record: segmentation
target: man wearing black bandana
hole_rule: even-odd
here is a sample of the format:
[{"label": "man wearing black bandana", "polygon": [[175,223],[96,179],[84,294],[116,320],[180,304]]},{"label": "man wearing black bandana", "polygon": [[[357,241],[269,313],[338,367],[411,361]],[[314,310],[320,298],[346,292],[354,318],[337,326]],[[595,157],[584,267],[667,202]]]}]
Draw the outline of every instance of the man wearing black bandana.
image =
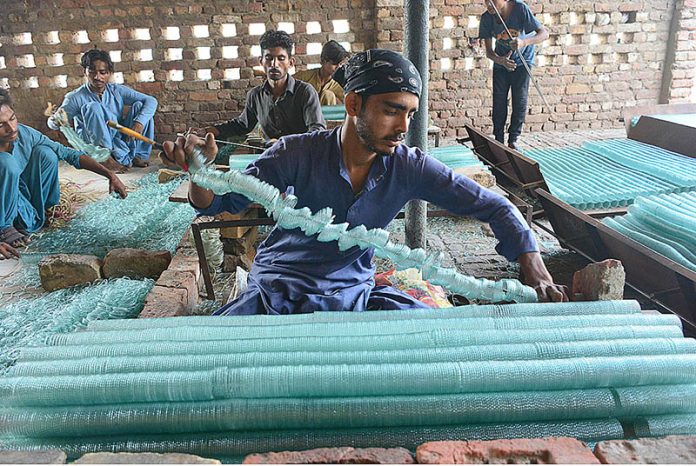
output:
[{"label": "man wearing black bandana", "polygon": [[[568,300],[562,288],[554,284],[542,261],[532,232],[515,207],[502,197],[457,174],[434,158],[402,144],[413,114],[418,110],[421,80],[413,64],[398,53],[386,50],[370,50],[356,55],[333,76],[345,89],[346,119],[342,126],[333,130],[283,137],[244,171],[284,191],[292,190],[298,199],[297,208],[308,207],[313,213],[329,206],[333,210],[335,223],[347,222],[351,227],[385,228],[409,200],[421,198],[461,216],[472,216],[490,224],[499,241],[497,251],[512,261],[517,260],[527,284],[536,288],[541,300]],[[341,252],[335,242],[325,243],[304,235],[299,229],[287,230],[275,228],[259,248],[249,276],[248,288],[236,300],[217,311],[218,315],[305,313],[319,311],[351,311],[408,309],[427,306],[408,295],[390,287],[374,285],[373,249],[363,250],[356,247]],[[188,199],[201,215],[212,215],[224,211],[235,213],[244,209],[250,201],[239,194],[217,195],[192,183]],[[207,156],[212,159],[218,151],[212,136],[208,134],[204,142],[194,135],[165,143],[165,154],[183,168],[192,144],[204,145]]]}]

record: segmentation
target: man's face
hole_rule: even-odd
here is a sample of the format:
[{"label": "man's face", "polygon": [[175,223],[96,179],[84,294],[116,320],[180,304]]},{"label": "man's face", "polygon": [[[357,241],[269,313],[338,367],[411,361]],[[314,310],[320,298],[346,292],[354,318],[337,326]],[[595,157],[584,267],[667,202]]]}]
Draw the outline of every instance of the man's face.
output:
[{"label": "man's face", "polygon": [[289,57],[288,53],[283,47],[274,47],[262,51],[263,54],[260,60],[260,64],[263,66],[267,79],[273,81],[281,81],[285,79],[289,70],[294,64],[294,57]]},{"label": "man's face", "polygon": [[[499,12],[504,6],[506,2],[506,0],[484,0],[484,3],[487,9],[488,13],[494,16],[495,17],[496,16],[495,9],[497,8]],[[492,6],[495,5],[495,8]]]},{"label": "man's face", "polygon": [[16,141],[18,134],[18,121],[15,113],[13,109],[7,105],[3,105],[0,109],[0,145],[4,145]]},{"label": "man's face", "polygon": [[392,154],[397,146],[401,144],[408,130],[411,119],[418,109],[419,101],[417,96],[408,92],[394,92],[363,97],[363,105],[357,117],[356,127],[358,135],[363,145],[371,152],[386,155]]},{"label": "man's face", "polygon": [[335,64],[329,60],[325,61],[322,61],[321,66],[321,70],[322,76],[332,76],[335,71],[343,64],[347,61],[347,58],[340,63],[339,64]]},{"label": "man's face", "polygon": [[109,70],[106,62],[99,60],[95,60],[90,67],[85,70],[85,75],[92,90],[97,93],[102,93],[110,79],[112,74]]}]

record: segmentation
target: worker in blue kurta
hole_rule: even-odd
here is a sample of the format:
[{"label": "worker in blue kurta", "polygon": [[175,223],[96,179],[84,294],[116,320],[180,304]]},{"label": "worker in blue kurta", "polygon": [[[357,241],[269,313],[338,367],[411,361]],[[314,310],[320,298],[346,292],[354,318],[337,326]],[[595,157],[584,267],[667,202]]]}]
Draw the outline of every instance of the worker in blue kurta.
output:
[{"label": "worker in blue kurta", "polygon": [[122,197],[126,197],[126,188],[116,175],[90,157],[49,139],[31,127],[19,124],[8,91],[0,89],[0,260],[20,256],[16,249],[28,243],[28,234],[35,232],[43,226],[46,220],[46,209],[58,204],[60,199],[60,193],[58,171],[58,161],[63,160],[77,168],[86,169],[108,178],[110,192],[116,192]]},{"label": "worker in blue kurta", "polygon": [[[130,166],[142,167],[147,166],[152,146],[139,140],[126,136],[114,129],[107,126],[107,121],[111,120],[134,130],[150,139],[154,139],[154,123],[153,119],[158,104],[155,98],[132,89],[124,85],[109,83],[114,66],[109,54],[101,50],[94,49],[86,52],[81,59],[81,65],[85,69],[86,83],[66,95],[60,108],[64,110],[81,138],[87,142],[110,149],[112,157],[105,164],[111,169],[121,171]],[[53,129],[58,129],[57,123],[50,117],[47,124]],[[124,115],[124,107],[129,107],[128,112]]]},{"label": "worker in blue kurta", "polygon": [[[419,103],[421,80],[413,64],[397,53],[385,50],[370,50],[356,55],[333,76],[345,89],[347,118],[342,126],[333,130],[283,137],[244,171],[286,192],[292,191],[298,199],[297,208],[308,207],[313,213],[330,206],[335,216],[334,223],[346,222],[352,227],[385,228],[409,200],[422,199],[462,216],[472,216],[489,223],[499,241],[497,251],[510,260],[519,260],[525,283],[537,289],[541,299],[568,300],[562,288],[554,284],[542,261],[532,232],[515,207],[503,197],[454,172],[445,165],[416,148],[409,148],[401,143]],[[300,229],[284,230],[276,227],[260,246],[250,271],[248,287],[238,298],[217,312],[224,315],[305,313],[319,311],[362,311],[376,309],[386,310],[425,307],[421,302],[391,287],[374,285],[373,250],[354,247],[342,252],[335,242],[319,242],[315,236],[306,236]],[[189,200],[201,215],[241,211],[251,202],[245,196],[231,193],[220,196],[191,183]],[[196,136],[165,143],[163,156],[166,162],[184,167],[190,144],[198,142]],[[205,144],[206,156],[213,158],[217,150],[211,133],[207,134]]]}]

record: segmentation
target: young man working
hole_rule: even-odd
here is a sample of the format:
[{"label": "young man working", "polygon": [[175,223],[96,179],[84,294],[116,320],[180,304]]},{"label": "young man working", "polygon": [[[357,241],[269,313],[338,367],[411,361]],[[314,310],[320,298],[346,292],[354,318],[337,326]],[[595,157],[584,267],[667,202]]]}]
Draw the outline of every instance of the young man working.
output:
[{"label": "young man working", "polygon": [[295,80],[288,72],[295,62],[292,52],[294,42],[286,32],[270,30],[261,35],[260,44],[263,53],[259,63],[263,66],[266,77],[264,84],[253,89],[247,95],[245,107],[239,116],[225,123],[206,128],[205,132],[209,132],[220,138],[245,135],[252,131],[258,121],[269,146],[282,136],[326,129],[326,124],[322,115],[318,96],[315,90],[307,83]]},{"label": "young man working", "polygon": [[[155,98],[136,91],[126,86],[108,82],[115,68],[108,52],[96,49],[88,50],[82,57],[81,63],[85,73],[86,83],[66,95],[60,108],[64,110],[81,138],[87,142],[110,149],[113,155],[103,164],[113,171],[123,171],[129,166],[143,167],[147,166],[152,146],[136,139],[128,137],[106,125],[109,120],[119,123],[151,139],[154,138],[154,123],[153,118],[158,104]],[[53,129],[58,129],[58,125],[51,116],[48,121],[48,126]],[[130,107],[124,120],[123,115],[125,105]]]},{"label": "young man working", "polygon": [[[487,57],[494,62],[493,71],[493,106],[492,115],[495,139],[503,144],[508,110],[508,95],[512,93],[512,111],[509,128],[508,146],[516,150],[518,138],[521,134],[527,111],[530,76],[523,64],[523,59],[531,70],[534,64],[535,46],[548,38],[549,34],[545,27],[536,19],[527,5],[521,0],[484,0],[487,10],[481,17],[479,33],[479,38],[484,39]],[[504,24],[499,19],[496,8],[508,27],[512,37],[509,37]],[[495,50],[493,50],[492,41],[495,37],[496,43]]]},{"label": "young man working", "polygon": [[50,140],[37,131],[18,122],[9,93],[5,90],[0,89],[0,260],[19,256],[17,249],[29,243],[27,234],[37,231],[44,225],[46,209],[59,203],[60,197],[58,170],[58,160],[64,160],[77,168],[83,168],[103,176],[109,180],[109,192],[117,192],[123,199],[127,195],[125,186],[114,173],[88,156]]},{"label": "young man working", "polygon": [[293,76],[297,79],[306,82],[313,86],[319,95],[321,105],[335,105],[343,103],[344,99],[344,94],[343,89],[336,81],[332,79],[332,75],[337,69],[350,55],[336,40],[330,40],[323,46],[320,58],[321,67],[309,70],[299,71]]},{"label": "young man working", "polygon": [[[526,284],[535,287],[542,300],[568,300],[562,288],[554,284],[542,261],[532,232],[515,207],[503,197],[484,188],[417,149],[409,148],[402,144],[412,116],[418,109],[422,82],[414,65],[398,53],[386,50],[367,50],[352,57],[334,76],[346,92],[346,121],[334,130],[284,137],[247,168],[245,173],[255,176],[284,192],[291,186],[299,200],[296,208],[308,207],[313,213],[330,206],[335,216],[335,223],[347,222],[352,227],[385,228],[409,200],[424,199],[461,216],[472,216],[489,223],[500,242],[496,250],[506,257],[519,262]],[[355,247],[341,252],[335,242],[325,243],[304,235],[299,229],[285,230],[275,228],[259,248],[249,276],[248,288],[240,297],[216,313],[225,315],[302,313],[331,310],[362,311],[372,309],[400,309],[424,307],[418,300],[390,287],[374,287],[373,250]],[[239,212],[249,204],[249,199],[234,193],[219,196],[192,183],[189,192],[190,203],[204,216],[224,211]],[[202,143],[196,136],[165,143],[163,158],[183,167],[193,145]],[[217,151],[212,135],[208,134],[205,141],[206,156],[211,160]]]}]

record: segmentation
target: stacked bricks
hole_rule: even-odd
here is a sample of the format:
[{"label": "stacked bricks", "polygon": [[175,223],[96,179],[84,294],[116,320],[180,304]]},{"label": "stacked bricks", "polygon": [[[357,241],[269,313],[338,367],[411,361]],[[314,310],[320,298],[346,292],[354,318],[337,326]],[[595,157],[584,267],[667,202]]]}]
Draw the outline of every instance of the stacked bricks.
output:
[{"label": "stacked bricks", "polygon": [[[257,238],[258,228],[254,226],[235,226],[235,227],[220,228],[220,237],[223,247],[224,256],[223,267],[223,271],[228,272],[234,272],[238,266],[249,272],[256,253],[255,244]],[[215,221],[240,220],[258,218],[258,208],[252,207],[238,214],[232,214],[225,212],[216,216]]]},{"label": "stacked bricks", "polygon": [[[169,139],[189,126],[203,126],[224,121],[240,113],[247,91],[263,81],[253,76],[252,66],[258,66],[258,38],[263,29],[280,28],[294,31],[298,70],[319,63],[318,47],[328,39],[351,43],[352,52],[377,46],[401,51],[404,37],[403,0],[339,0],[315,3],[275,0],[240,2],[212,0],[200,4],[159,0],[57,0],[55,8],[40,8],[42,0],[5,3],[0,28],[0,86],[12,88],[21,121],[42,131],[47,130],[42,112],[47,102],[60,103],[65,93],[83,83],[79,54],[93,44],[108,51],[120,51],[120,62],[115,63],[118,80],[158,98],[160,105],[156,118],[157,139]],[[664,78],[671,102],[688,100],[694,91],[695,56],[694,43],[694,0],[607,2],[556,0],[531,0],[527,2],[552,35],[540,48],[535,75],[555,114],[551,117],[532,87],[527,125],[528,131],[609,128],[618,126],[623,107],[658,103]],[[443,131],[443,137],[463,136],[465,122],[490,131],[491,65],[482,47],[469,47],[469,38],[476,38],[483,5],[479,0],[430,0],[430,117]],[[668,73],[661,72],[667,55],[675,57]],[[678,14],[676,30],[669,31],[674,11]],[[667,49],[672,34],[674,50]]]}]

